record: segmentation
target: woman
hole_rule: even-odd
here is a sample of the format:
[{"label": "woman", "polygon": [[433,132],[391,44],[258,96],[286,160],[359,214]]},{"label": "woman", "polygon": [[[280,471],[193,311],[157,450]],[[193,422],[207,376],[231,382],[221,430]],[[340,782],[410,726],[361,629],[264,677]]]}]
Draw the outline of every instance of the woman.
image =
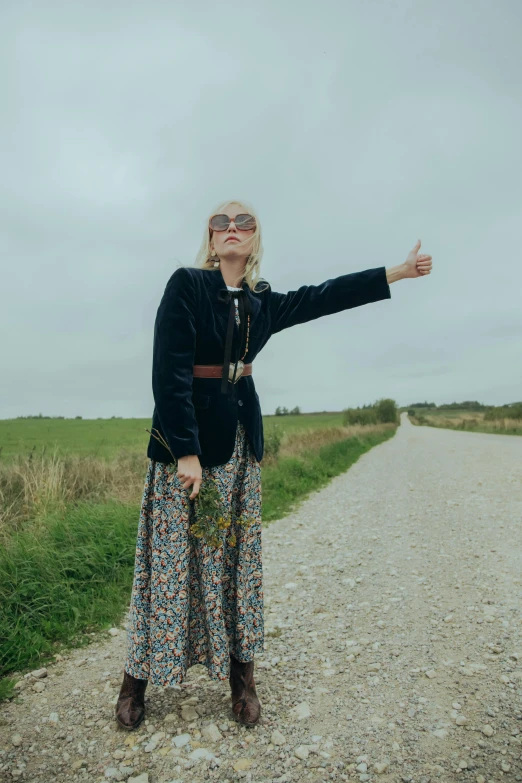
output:
[{"label": "woman", "polygon": [[[117,721],[126,729],[138,728],[145,715],[144,694],[148,681],[166,687],[182,683],[187,669],[198,662],[206,665],[211,679],[229,680],[233,713],[242,724],[254,726],[262,713],[254,681],[254,656],[264,651],[261,540],[261,462],[264,446],[261,410],[252,375],[252,362],[274,332],[323,316],[390,297],[389,284],[399,279],[420,277],[431,272],[431,255],[419,255],[420,239],[403,264],[390,268],[380,267],[340,276],[284,294],[275,292],[259,275],[262,256],[261,226],[253,209],[240,202],[225,202],[210,216],[195,266],[178,268],[168,281],[155,321],[152,376],[155,405],[147,454],[149,458],[139,522],[124,677],[116,709]],[[213,479],[223,506],[233,522],[223,533],[223,544],[215,549],[188,529],[194,519],[194,498]],[[242,517],[250,518],[250,526],[239,524]]]}]

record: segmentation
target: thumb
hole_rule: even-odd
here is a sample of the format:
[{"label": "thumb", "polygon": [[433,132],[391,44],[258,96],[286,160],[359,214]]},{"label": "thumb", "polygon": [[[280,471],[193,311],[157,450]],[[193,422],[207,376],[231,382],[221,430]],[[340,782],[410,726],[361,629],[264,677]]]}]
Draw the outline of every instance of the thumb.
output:
[{"label": "thumb", "polygon": [[416,254],[417,254],[421,244],[421,240],[419,239],[410,252],[410,257],[411,255],[416,256]]}]

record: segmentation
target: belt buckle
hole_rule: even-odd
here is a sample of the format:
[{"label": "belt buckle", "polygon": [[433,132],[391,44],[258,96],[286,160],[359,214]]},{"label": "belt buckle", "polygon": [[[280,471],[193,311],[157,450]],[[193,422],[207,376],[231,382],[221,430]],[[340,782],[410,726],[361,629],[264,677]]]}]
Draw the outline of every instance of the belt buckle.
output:
[{"label": "belt buckle", "polygon": [[[233,383],[237,383],[237,382],[243,373],[244,365],[243,361],[239,360],[237,364],[236,377]],[[233,381],[234,370],[235,364],[231,362],[229,366],[229,381]]]}]

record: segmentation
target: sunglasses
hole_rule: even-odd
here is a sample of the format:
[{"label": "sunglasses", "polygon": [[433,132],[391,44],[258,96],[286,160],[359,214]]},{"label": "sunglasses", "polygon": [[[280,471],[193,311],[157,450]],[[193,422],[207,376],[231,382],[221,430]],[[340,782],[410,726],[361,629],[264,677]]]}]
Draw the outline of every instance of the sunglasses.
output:
[{"label": "sunglasses", "polygon": [[238,230],[246,230],[255,229],[256,225],[255,218],[251,215],[246,213],[244,214],[238,214],[235,219],[231,219],[228,215],[222,214],[214,215],[209,222],[209,228],[215,231],[223,231],[227,230],[233,221]]}]

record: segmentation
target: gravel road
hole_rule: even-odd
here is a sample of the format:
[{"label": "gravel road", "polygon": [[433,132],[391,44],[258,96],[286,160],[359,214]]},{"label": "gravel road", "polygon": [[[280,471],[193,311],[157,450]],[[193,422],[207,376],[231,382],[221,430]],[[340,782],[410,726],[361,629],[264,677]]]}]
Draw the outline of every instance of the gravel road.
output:
[{"label": "gravel road", "polygon": [[146,700],[148,720],[135,732],[124,732],[112,716],[121,680],[125,646],[124,625],[96,638],[87,649],[72,651],[46,669],[20,678],[18,701],[0,704],[0,780],[39,783],[120,780],[141,783],[176,783],[208,780],[269,782],[312,781],[477,781],[522,780],[522,437],[460,432],[412,426],[404,414],[396,436],[362,456],[354,466],[308,499],[289,516],[263,529],[266,650],[256,661],[256,680],[263,711],[259,725],[250,729],[238,725],[232,718],[228,683],[210,681],[203,665],[193,666],[179,690],[148,686]]}]

